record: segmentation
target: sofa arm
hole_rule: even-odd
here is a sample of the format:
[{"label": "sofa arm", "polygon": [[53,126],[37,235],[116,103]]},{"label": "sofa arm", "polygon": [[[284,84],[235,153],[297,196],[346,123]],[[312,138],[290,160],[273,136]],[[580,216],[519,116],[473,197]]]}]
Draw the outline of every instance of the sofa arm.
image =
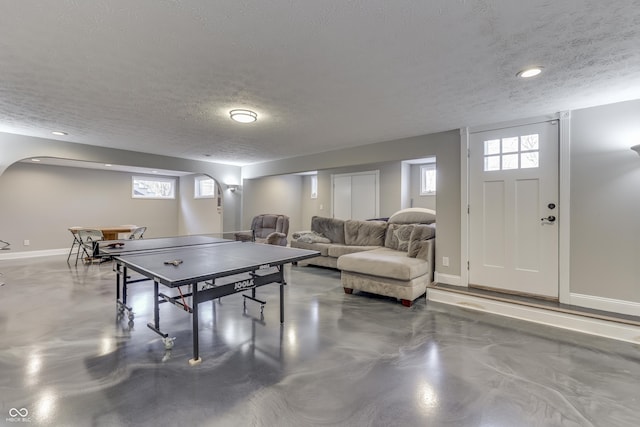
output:
[{"label": "sofa arm", "polygon": [[266,241],[267,244],[285,246],[287,245],[287,238],[286,234],[279,232],[272,232],[267,236]]},{"label": "sofa arm", "polygon": [[415,253],[415,258],[422,259],[429,262],[432,267],[435,261],[435,238],[431,238],[431,239],[419,241],[419,248],[416,254]]},{"label": "sofa arm", "polygon": [[431,238],[431,239],[420,241],[420,247],[416,256],[417,259],[422,259],[428,262],[428,269],[429,283],[433,282],[434,278],[435,266],[435,238]]}]

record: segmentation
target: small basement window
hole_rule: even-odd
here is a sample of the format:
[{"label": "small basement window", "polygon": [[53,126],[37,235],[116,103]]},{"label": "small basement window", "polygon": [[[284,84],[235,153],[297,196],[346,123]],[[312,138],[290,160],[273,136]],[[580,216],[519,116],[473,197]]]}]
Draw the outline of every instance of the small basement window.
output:
[{"label": "small basement window", "polygon": [[425,164],[420,167],[421,182],[421,186],[420,195],[435,195],[436,191],[436,164]]},{"label": "small basement window", "polygon": [[194,198],[198,199],[201,198],[215,198],[216,195],[215,192],[216,187],[215,182],[213,179],[207,176],[200,176],[195,178],[194,182],[195,186],[194,191]]},{"label": "small basement window", "polygon": [[135,198],[158,199],[175,199],[175,188],[176,180],[172,178],[148,177],[136,176],[132,176],[132,197]]}]

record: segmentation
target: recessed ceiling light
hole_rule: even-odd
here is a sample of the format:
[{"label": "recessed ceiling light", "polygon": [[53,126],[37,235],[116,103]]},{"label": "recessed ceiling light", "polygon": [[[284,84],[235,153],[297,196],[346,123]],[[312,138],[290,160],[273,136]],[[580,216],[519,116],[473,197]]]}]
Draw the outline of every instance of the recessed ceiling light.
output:
[{"label": "recessed ceiling light", "polygon": [[42,160],[35,158],[30,159],[34,162],[39,162]]},{"label": "recessed ceiling light", "polygon": [[234,109],[229,112],[231,119],[237,122],[242,123],[251,123],[257,121],[257,114],[253,111],[241,109]]},{"label": "recessed ceiling light", "polygon": [[61,131],[52,131],[52,134],[59,136],[63,136],[68,135],[68,133]]},{"label": "recessed ceiling light", "polygon": [[532,67],[519,71],[516,75],[517,77],[524,78],[528,78],[533,77],[539,75],[542,71],[543,67],[539,66],[534,66],[536,67]]},{"label": "recessed ceiling light", "polygon": [[112,166],[112,164],[107,164],[109,163],[106,164],[103,166],[110,167]]}]

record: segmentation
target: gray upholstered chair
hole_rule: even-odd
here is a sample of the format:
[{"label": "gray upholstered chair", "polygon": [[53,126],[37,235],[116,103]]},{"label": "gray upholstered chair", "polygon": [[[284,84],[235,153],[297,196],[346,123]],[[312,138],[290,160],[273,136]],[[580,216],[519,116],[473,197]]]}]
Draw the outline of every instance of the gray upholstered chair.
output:
[{"label": "gray upholstered chair", "polygon": [[241,232],[235,233],[236,240],[247,241],[254,241],[259,243],[263,243],[283,246],[287,246],[287,237],[289,229],[289,217],[285,215],[273,214],[263,214],[253,217],[250,232]]}]

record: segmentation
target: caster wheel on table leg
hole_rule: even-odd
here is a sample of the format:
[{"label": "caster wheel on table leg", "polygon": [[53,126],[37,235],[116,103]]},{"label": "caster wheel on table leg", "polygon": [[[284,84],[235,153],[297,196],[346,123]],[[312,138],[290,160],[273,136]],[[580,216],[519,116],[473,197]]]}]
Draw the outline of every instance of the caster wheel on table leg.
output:
[{"label": "caster wheel on table leg", "polygon": [[166,337],[162,339],[165,347],[165,349],[169,350],[173,348],[174,346],[175,337]]}]

